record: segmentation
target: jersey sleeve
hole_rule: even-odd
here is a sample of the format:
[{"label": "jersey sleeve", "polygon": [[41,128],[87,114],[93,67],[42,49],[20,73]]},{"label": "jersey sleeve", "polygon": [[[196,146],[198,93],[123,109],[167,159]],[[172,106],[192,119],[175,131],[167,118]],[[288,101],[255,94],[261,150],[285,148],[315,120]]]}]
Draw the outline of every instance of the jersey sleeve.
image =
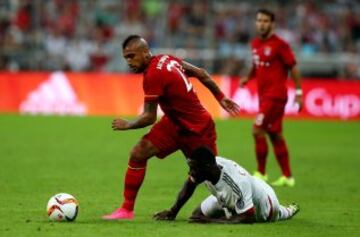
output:
[{"label": "jersey sleeve", "polygon": [[237,201],[235,205],[235,210],[237,214],[241,214],[246,212],[250,209],[254,207],[254,205],[252,199],[252,194],[251,185],[250,181],[246,178],[239,181],[238,180],[238,185],[240,188],[241,194]]},{"label": "jersey sleeve", "polygon": [[279,48],[280,53],[280,57],[282,61],[287,67],[291,68],[296,65],[296,60],[293,52],[288,43],[284,42],[280,45],[280,50]]},{"label": "jersey sleeve", "polygon": [[144,78],[143,86],[144,94],[144,101],[147,102],[154,102],[158,101],[159,97],[163,94],[163,87],[162,78],[160,74],[160,73],[153,72],[149,72]]}]

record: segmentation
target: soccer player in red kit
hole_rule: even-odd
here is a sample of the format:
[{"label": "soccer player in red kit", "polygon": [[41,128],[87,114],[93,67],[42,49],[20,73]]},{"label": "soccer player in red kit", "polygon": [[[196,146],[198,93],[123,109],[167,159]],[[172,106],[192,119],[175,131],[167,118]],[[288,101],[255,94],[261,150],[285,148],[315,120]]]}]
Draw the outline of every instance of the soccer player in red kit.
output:
[{"label": "soccer player in red kit", "polygon": [[282,131],[282,123],[285,107],[287,100],[287,88],[286,83],[289,71],[295,83],[296,91],[296,96],[295,101],[299,106],[300,111],[302,104],[302,93],[300,81],[300,74],[296,64],[296,59],[289,45],[275,34],[273,32],[275,16],[270,10],[262,9],[256,13],[256,29],[258,36],[251,43],[251,47],[253,58],[253,65],[249,75],[240,80],[240,86],[244,86],[249,79],[256,78],[258,87],[259,101],[259,112],[256,117],[253,128],[253,135],[255,142],[255,146],[258,169],[254,175],[266,181],[268,179],[265,168],[268,149],[266,138],[266,134],[268,135],[272,144],[276,158],[281,168],[283,176],[271,184],[275,186],[295,186],[295,180],[291,172],[289,161],[289,155],[287,147]]},{"label": "soccer player in red kit", "polygon": [[163,158],[180,149],[186,157],[190,156],[193,150],[201,146],[207,146],[213,153],[217,154],[215,125],[209,113],[201,104],[188,77],[195,77],[208,88],[226,111],[233,115],[239,112],[239,106],[224,95],[205,70],[170,55],[160,55],[152,56],[147,43],[144,39],[136,35],[130,35],[123,43],[123,55],[131,69],[137,73],[143,73],[143,88],[145,96],[144,109],[143,113],[134,120],[117,119],[113,120],[112,125],[113,130],[124,130],[142,128],[155,123],[157,116],[157,108],[159,104],[165,114],[134,147],[131,152],[125,179],[124,192],[124,200],[121,207],[103,218],[108,220],[119,219],[133,219],[135,200],[144,178],[148,158],[155,156]]}]

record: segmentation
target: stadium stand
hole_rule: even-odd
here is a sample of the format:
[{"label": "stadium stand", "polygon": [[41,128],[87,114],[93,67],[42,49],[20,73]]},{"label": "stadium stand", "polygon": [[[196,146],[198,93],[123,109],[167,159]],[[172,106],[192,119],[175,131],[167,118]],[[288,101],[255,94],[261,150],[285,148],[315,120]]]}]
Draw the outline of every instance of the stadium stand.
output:
[{"label": "stadium stand", "polygon": [[87,1],[37,0],[1,0],[0,5],[0,69],[9,71],[30,70],[48,70],[124,72],[128,70],[121,54],[121,42],[128,34],[139,34],[144,36],[150,43],[153,50],[158,53],[165,52],[172,53],[204,67],[213,73],[232,75],[242,75],[251,62],[248,42],[254,35],[254,13],[260,7],[269,7],[276,12],[277,33],[287,40],[296,52],[300,63],[300,68],[304,76],[360,79],[360,5],[359,1],[343,0],[299,1],[252,1],[178,0],[174,1],[156,0],[91,0]]}]

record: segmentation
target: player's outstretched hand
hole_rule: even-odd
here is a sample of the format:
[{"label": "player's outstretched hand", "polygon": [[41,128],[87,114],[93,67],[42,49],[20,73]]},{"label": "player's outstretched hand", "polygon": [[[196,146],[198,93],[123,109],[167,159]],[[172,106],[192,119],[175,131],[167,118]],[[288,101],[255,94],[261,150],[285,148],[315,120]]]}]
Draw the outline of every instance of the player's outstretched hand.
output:
[{"label": "player's outstretched hand", "polygon": [[226,97],[224,97],[220,102],[221,105],[223,109],[227,111],[230,115],[235,116],[239,114],[240,110],[240,109],[239,105],[230,99]]},{"label": "player's outstretched hand", "polygon": [[118,119],[114,119],[112,122],[112,129],[115,131],[120,130],[124,130],[128,129],[128,121],[120,118]]},{"label": "player's outstretched hand", "polygon": [[176,216],[177,215],[170,210],[165,210],[160,212],[159,212],[153,215],[153,218],[156,220],[175,220]]},{"label": "player's outstretched hand", "polygon": [[302,109],[303,105],[303,100],[301,95],[296,95],[295,100],[295,104],[299,105],[298,106],[298,111],[299,113]]}]

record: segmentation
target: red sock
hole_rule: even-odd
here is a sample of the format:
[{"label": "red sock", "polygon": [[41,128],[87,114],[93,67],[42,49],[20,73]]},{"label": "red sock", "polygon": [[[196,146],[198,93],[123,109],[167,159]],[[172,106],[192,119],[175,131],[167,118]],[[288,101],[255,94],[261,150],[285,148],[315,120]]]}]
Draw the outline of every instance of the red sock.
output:
[{"label": "red sock", "polygon": [[283,175],[287,177],[291,177],[291,173],[289,161],[289,156],[287,147],[286,143],[284,139],[275,139],[277,140],[272,140],[274,151],[276,158],[281,168]]},{"label": "red sock", "polygon": [[144,162],[137,162],[129,161],[127,170],[125,178],[124,193],[124,199],[125,199],[121,207],[130,211],[133,211],[135,203],[135,201],[138,191],[140,188],[144,179],[146,170],[146,161]]},{"label": "red sock", "polygon": [[256,155],[258,167],[258,171],[264,175],[265,175],[266,161],[267,156],[268,152],[268,148],[266,138],[265,136],[256,136],[255,139],[255,145]]}]

